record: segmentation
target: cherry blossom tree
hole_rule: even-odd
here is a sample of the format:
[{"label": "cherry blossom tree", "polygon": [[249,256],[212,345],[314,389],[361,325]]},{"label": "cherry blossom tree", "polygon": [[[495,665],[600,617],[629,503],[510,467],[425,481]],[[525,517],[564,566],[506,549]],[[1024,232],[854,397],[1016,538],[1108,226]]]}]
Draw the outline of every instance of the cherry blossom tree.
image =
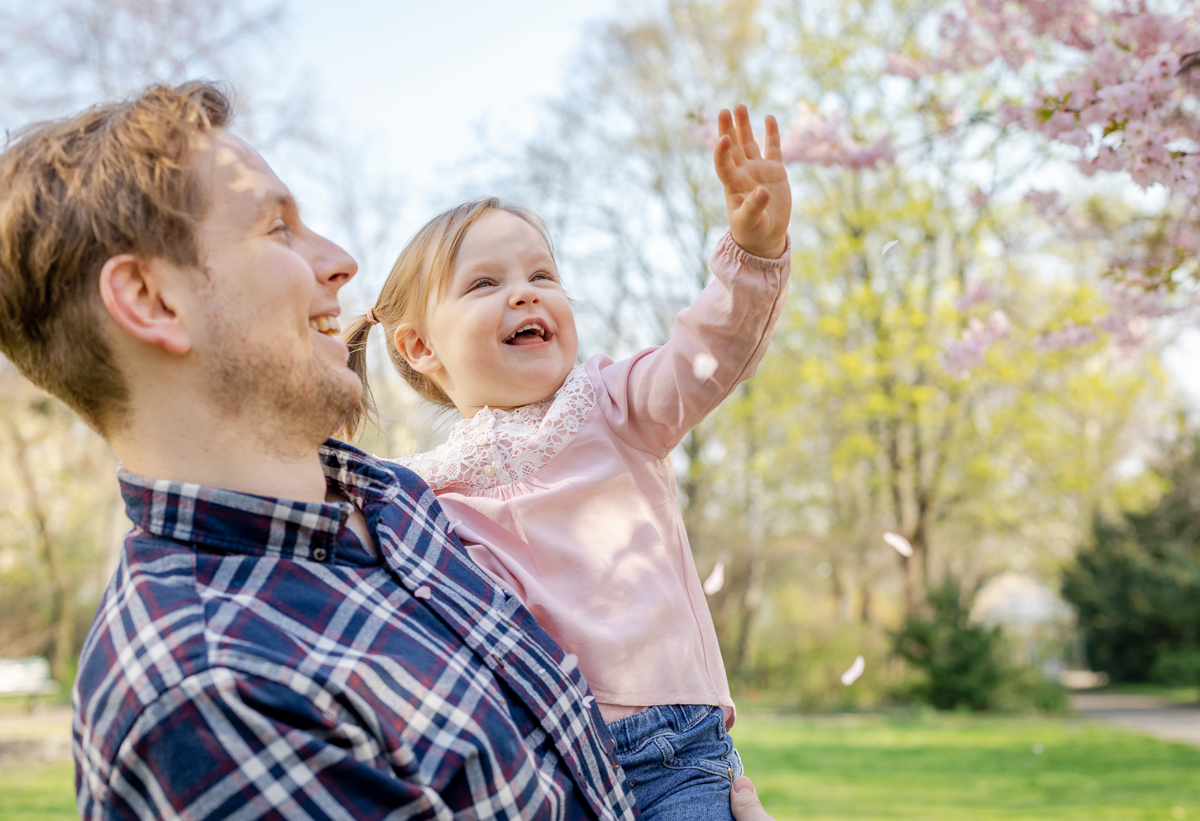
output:
[{"label": "cherry blossom tree", "polygon": [[[887,56],[889,73],[910,79],[916,88],[949,75],[981,74],[1009,93],[989,110],[976,112],[1013,135],[1032,135],[1048,150],[1072,163],[1083,175],[1116,178],[1148,193],[1159,203],[1150,214],[1129,218],[1108,259],[1106,273],[1134,288],[1171,290],[1200,276],[1200,142],[1200,26],[1191,0],[1117,0],[1101,3],[1094,0],[967,0],[937,14],[937,34],[924,43],[913,41]],[[1056,210],[1057,223],[1076,232],[1085,227],[1071,221],[1068,209],[1055,202],[1053,192],[1034,191],[1030,199],[1045,213]],[[1115,335],[1127,344],[1136,333],[1115,318],[1100,329],[1116,328]],[[1058,335],[1058,340],[1085,339],[1085,331]]]}]

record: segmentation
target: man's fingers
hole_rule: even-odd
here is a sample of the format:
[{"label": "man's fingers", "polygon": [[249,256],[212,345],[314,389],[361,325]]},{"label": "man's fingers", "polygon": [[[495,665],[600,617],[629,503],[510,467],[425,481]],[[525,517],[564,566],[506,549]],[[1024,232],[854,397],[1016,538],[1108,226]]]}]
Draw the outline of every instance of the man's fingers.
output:
[{"label": "man's fingers", "polygon": [[736,821],[773,821],[772,817],[767,814],[749,778],[741,776],[732,783],[730,794],[731,811]]},{"label": "man's fingers", "polygon": [[718,177],[727,187],[731,184],[737,171],[737,166],[732,156],[733,144],[731,137],[724,133],[720,138],[714,150],[714,163]]},{"label": "man's fingers", "polygon": [[746,157],[750,159],[760,159],[759,148],[754,138],[747,107],[743,104],[739,104],[734,110],[734,120],[737,132],[738,140]]},{"label": "man's fingers", "polygon": [[769,160],[782,162],[781,139],[778,124],[774,115],[767,115],[766,120],[766,149],[765,156]]}]

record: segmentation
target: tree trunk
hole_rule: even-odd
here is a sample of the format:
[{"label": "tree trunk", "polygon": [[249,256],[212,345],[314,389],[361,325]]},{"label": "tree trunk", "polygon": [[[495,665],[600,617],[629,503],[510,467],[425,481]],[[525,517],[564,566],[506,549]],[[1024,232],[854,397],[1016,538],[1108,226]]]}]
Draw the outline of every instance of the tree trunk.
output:
[{"label": "tree trunk", "polygon": [[14,419],[10,417],[7,421],[17,469],[21,482],[25,488],[28,508],[34,523],[40,550],[48,566],[50,574],[53,636],[50,657],[52,673],[56,678],[65,675],[70,665],[73,652],[75,609],[63,547],[50,533],[44,507],[35,483],[35,477],[28,459],[28,445]]}]

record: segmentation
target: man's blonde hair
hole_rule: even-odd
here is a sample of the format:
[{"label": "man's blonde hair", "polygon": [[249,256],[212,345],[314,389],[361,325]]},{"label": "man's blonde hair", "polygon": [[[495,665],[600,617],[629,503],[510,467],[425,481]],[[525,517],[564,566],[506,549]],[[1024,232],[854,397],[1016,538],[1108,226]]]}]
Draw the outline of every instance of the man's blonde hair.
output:
[{"label": "man's blonde hair", "polygon": [[207,82],[190,82],[174,87],[154,85],[128,101],[98,105],[72,117],[29,126],[10,139],[0,157],[0,349],[28,379],[61,399],[102,434],[119,422],[129,395],[118,364],[113,361],[103,330],[104,309],[98,287],[99,272],[108,259],[126,253],[199,268],[201,263],[195,229],[205,210],[204,194],[194,175],[190,153],[198,135],[227,124],[233,114],[230,98],[221,88]]},{"label": "man's blonde hair", "polygon": [[[492,197],[465,203],[442,212],[423,226],[401,251],[371,312],[382,327],[390,360],[405,381],[422,397],[438,406],[453,409],[453,402],[430,377],[415,370],[395,346],[394,331],[401,325],[412,326],[423,338],[428,331],[426,319],[430,305],[443,297],[452,277],[455,261],[467,232],[480,218],[493,211],[503,211],[523,219],[538,231],[553,256],[553,246],[542,219],[528,209]],[[348,441],[358,439],[367,417],[375,415],[375,407],[369,386],[366,361],[366,347],[372,323],[365,316],[352,324],[342,334],[350,351],[349,364],[363,382],[362,403],[347,420],[339,435]]]}]

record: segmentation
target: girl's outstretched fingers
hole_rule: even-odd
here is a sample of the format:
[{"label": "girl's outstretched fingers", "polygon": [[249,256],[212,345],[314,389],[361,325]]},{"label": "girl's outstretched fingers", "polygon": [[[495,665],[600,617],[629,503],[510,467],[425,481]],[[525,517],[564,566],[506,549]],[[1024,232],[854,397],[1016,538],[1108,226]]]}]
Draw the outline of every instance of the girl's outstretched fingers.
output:
[{"label": "girl's outstretched fingers", "polygon": [[782,158],[781,142],[778,125],[774,117],[766,117],[764,152],[755,139],[747,108],[739,104],[732,113],[723,109],[718,116],[719,139],[714,149],[715,170],[725,189],[728,219],[735,242],[751,254],[767,258],[777,258],[786,249],[786,233],[791,211],[791,192]]},{"label": "girl's outstretched fingers", "polygon": [[730,793],[731,811],[736,821],[773,821],[772,817],[768,815],[763,806],[750,779],[742,775],[732,783]]},{"label": "girl's outstretched fingers", "polygon": [[740,103],[734,110],[734,121],[739,142],[746,157],[751,160],[760,159],[761,155],[753,134],[747,107]]},{"label": "girl's outstretched fingers", "polygon": [[772,115],[767,115],[765,120],[766,124],[766,149],[765,156],[767,160],[782,163],[781,139],[778,124],[776,118]]}]

